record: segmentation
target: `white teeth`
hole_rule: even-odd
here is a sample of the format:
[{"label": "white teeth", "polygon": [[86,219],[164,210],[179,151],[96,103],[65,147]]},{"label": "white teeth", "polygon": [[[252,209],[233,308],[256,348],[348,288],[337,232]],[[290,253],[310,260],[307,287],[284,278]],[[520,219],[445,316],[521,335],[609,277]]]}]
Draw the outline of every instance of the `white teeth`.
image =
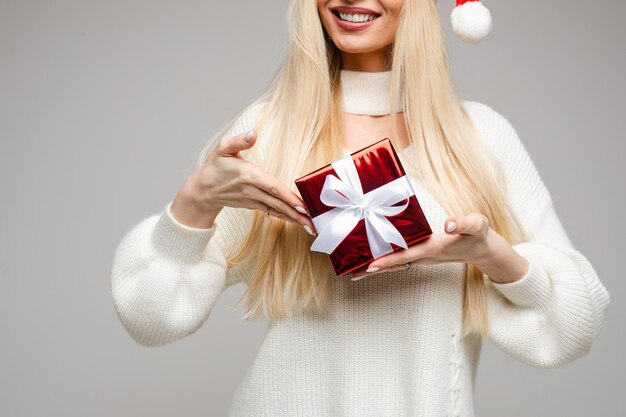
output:
[{"label": "white teeth", "polygon": [[362,23],[360,22],[370,21],[372,20],[377,16],[373,15],[357,14],[353,14],[339,13],[340,18],[345,21]]}]

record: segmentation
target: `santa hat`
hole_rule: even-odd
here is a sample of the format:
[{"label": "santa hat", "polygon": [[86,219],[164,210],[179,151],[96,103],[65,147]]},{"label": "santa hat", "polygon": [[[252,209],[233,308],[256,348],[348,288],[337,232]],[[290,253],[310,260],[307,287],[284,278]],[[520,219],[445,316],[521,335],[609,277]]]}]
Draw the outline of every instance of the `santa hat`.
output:
[{"label": "santa hat", "polygon": [[478,0],[456,0],[456,5],[451,14],[451,21],[453,29],[457,36],[467,43],[476,43],[481,41],[488,35],[492,28],[492,18],[488,9]]}]

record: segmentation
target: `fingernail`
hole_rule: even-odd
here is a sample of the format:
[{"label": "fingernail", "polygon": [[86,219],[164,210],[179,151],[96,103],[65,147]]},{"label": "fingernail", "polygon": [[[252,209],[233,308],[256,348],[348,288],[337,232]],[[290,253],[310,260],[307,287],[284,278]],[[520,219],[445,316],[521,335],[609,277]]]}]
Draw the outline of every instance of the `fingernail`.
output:
[{"label": "fingernail", "polygon": [[356,274],[358,275],[354,275],[351,279],[352,281],[356,281],[363,278],[364,276],[365,278],[365,274]]},{"label": "fingernail", "polygon": [[303,226],[308,233],[313,236],[317,236],[307,224],[303,225]]},{"label": "fingernail", "polygon": [[457,225],[456,222],[452,221],[453,222],[449,222],[447,226],[447,232],[454,232],[452,231],[456,230]]},{"label": "fingernail", "polygon": [[294,206],[295,209],[299,212],[303,214],[308,215],[307,211],[302,207],[300,206]]},{"label": "fingernail", "polygon": [[246,134],[244,138],[245,141],[248,142],[252,139],[254,131],[255,130],[249,130]]},{"label": "fingernail", "polygon": [[379,270],[381,268],[377,267],[371,267],[369,268],[365,271],[369,273],[371,272],[375,272]]}]

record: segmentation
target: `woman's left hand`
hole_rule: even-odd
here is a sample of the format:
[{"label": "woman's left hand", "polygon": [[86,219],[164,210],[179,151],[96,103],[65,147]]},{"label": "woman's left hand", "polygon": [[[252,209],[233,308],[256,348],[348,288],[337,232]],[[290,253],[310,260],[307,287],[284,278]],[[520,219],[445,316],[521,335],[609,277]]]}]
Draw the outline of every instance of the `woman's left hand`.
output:
[{"label": "woman's left hand", "polygon": [[[513,282],[523,276],[528,269],[528,263],[525,258],[518,254],[503,237],[490,227],[488,218],[480,213],[471,213],[464,216],[448,218],[444,225],[445,234],[433,234],[428,238],[409,247],[389,254],[376,259],[370,263],[367,272],[352,276],[353,281],[378,273],[405,269],[407,263],[414,265],[426,265],[451,262],[458,262],[474,264],[496,282]],[[497,275],[497,280],[493,279]]]}]

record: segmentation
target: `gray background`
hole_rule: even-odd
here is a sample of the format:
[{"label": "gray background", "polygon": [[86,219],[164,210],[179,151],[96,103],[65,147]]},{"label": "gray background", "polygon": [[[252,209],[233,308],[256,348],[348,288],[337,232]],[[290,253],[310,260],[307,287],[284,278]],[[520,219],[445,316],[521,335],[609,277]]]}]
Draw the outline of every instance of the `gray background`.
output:
[{"label": "gray background", "polygon": [[[285,1],[48,1],[1,1],[0,6],[0,272],[2,287],[0,294],[0,416],[225,416],[233,392],[260,346],[266,327],[260,320],[246,326],[232,307],[245,288],[240,284],[224,292],[206,323],[195,335],[153,350],[134,343],[116,317],[110,295],[110,269],[115,248],[126,231],[143,218],[160,211],[180,188],[206,138],[265,88],[286,50]],[[609,315],[599,340],[588,355],[560,369],[536,369],[515,361],[489,343],[483,348],[476,389],[476,410],[478,416],[619,416],[624,412],[624,331],[619,319],[624,318],[623,225],[625,158],[623,104],[626,67],[624,50],[626,2],[605,0],[590,2],[554,1],[488,1],[496,23],[492,35],[480,45],[465,45],[451,34],[448,17],[454,1],[439,2],[456,80],[463,97],[490,104],[516,127],[554,198],[558,214],[576,246],[589,258],[612,297]]]}]

